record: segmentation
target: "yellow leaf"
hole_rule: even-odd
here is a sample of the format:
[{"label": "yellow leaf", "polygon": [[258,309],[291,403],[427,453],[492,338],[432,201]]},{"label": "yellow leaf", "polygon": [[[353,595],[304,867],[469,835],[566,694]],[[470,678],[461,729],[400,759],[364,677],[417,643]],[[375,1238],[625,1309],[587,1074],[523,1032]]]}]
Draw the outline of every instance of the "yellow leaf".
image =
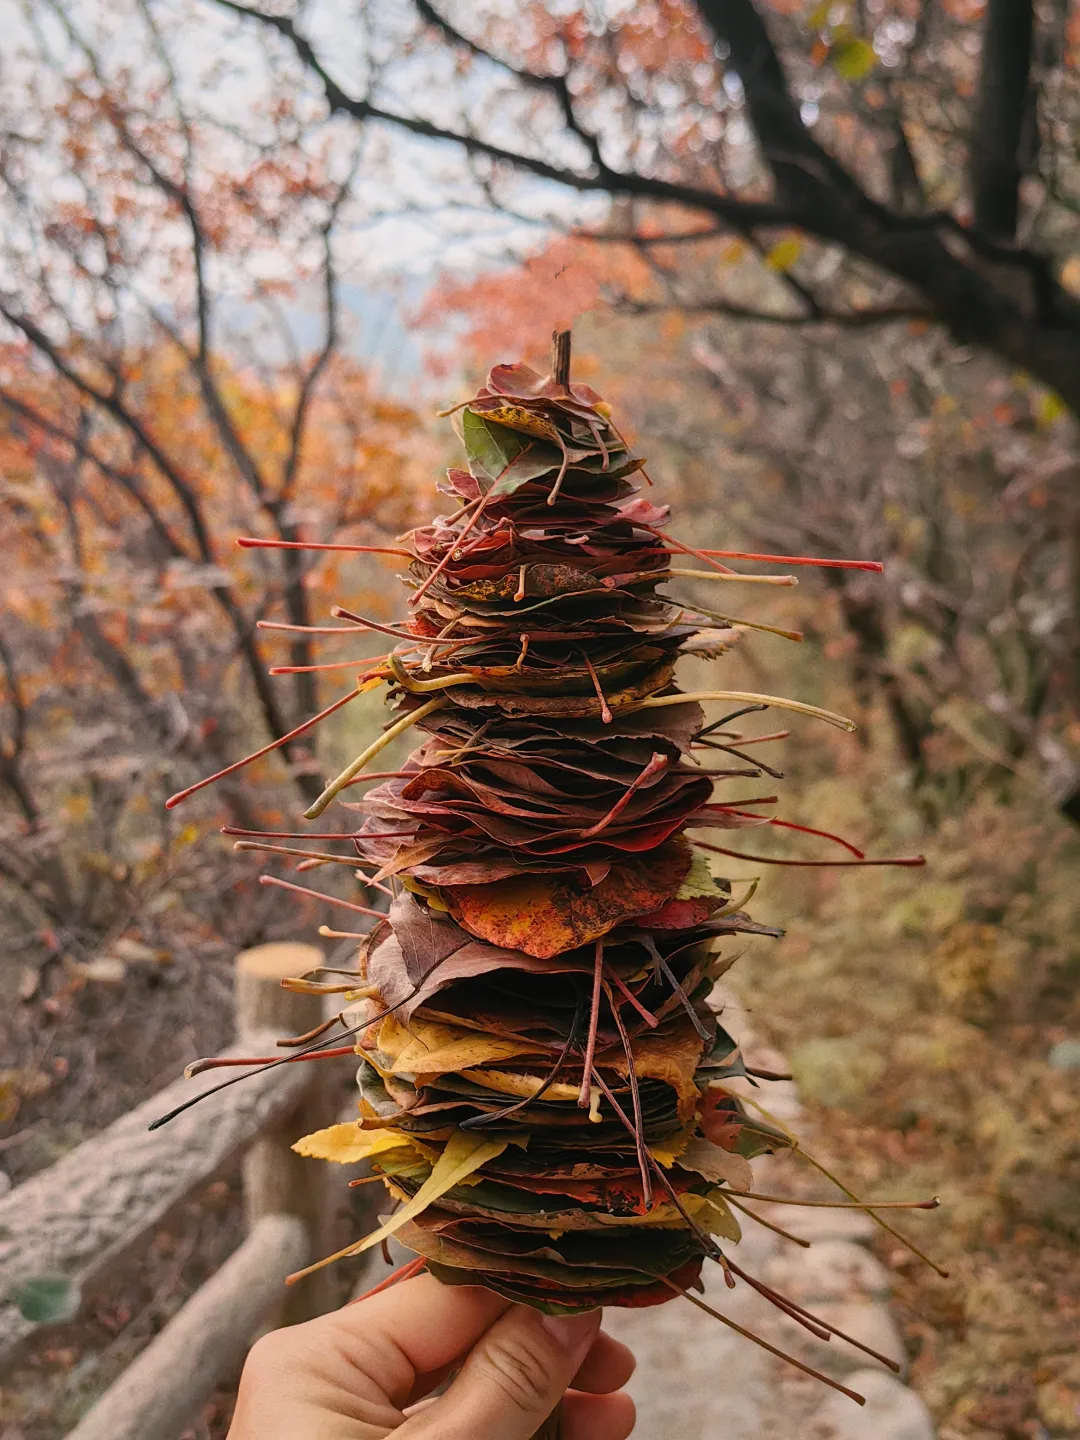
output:
[{"label": "yellow leaf", "polygon": [[1040,397],[1036,406],[1036,416],[1039,422],[1044,425],[1051,424],[1067,411],[1065,404],[1059,395],[1053,391],[1046,391]]},{"label": "yellow leaf", "polygon": [[740,896],[734,897],[721,909],[713,914],[713,919],[717,919],[737,912],[743,909],[753,897],[760,882],[760,878],[754,878],[748,885],[746,892]]},{"label": "yellow leaf", "polygon": [[524,1042],[496,1037],[457,1027],[435,1024],[413,1016],[408,1031],[391,1016],[383,1021],[379,1031],[378,1048],[392,1060],[391,1073],[421,1075],[439,1074],[481,1067],[493,1062],[540,1054],[536,1047]]},{"label": "yellow leaf", "polygon": [[671,1168],[687,1148],[697,1127],[697,1117],[695,1116],[679,1131],[670,1137],[649,1147],[650,1154],[665,1168]]},{"label": "yellow leaf", "polygon": [[713,876],[707,860],[697,852],[692,860],[690,869],[675,895],[675,900],[682,900],[703,897],[715,897],[719,888]]},{"label": "yellow leaf", "polygon": [[[486,1068],[471,1068],[460,1072],[462,1077],[501,1094],[530,1098],[545,1084],[543,1077]],[[544,1095],[548,1101],[564,1100],[569,1101],[576,1100],[580,1091],[580,1085],[554,1082],[548,1085]]]},{"label": "yellow leaf", "polygon": [[725,1199],[721,1190],[712,1190],[704,1199],[704,1203],[694,1218],[709,1232],[737,1243],[741,1237],[741,1229],[738,1221]]},{"label": "yellow leaf", "polygon": [[869,41],[859,38],[854,38],[833,46],[830,51],[829,58],[834,68],[844,79],[854,82],[861,80],[874,69],[877,63],[877,55]]},{"label": "yellow leaf", "polygon": [[357,1163],[380,1153],[399,1148],[414,1148],[408,1136],[394,1130],[363,1130],[356,1121],[337,1124],[304,1137],[293,1144],[292,1149],[302,1156],[321,1159],[343,1164]]},{"label": "yellow leaf", "polygon": [[470,1177],[486,1163],[501,1154],[508,1146],[506,1140],[488,1140],[457,1130],[451,1137],[429,1176],[415,1196],[399,1208],[385,1224],[356,1244],[339,1253],[345,1255],[362,1253],[395,1233],[400,1226],[422,1212],[449,1191]]},{"label": "yellow leaf", "polygon": [[498,422],[516,430],[551,440],[558,439],[558,429],[547,419],[521,407],[508,402],[482,411],[484,418]]},{"label": "yellow leaf", "polygon": [[777,242],[770,250],[766,256],[764,262],[767,267],[779,273],[784,273],[790,270],[800,257],[803,247],[802,241],[794,236],[789,236]]},{"label": "yellow leaf", "polygon": [[412,893],[423,895],[429,907],[444,913],[449,913],[449,907],[436,887],[430,886],[407,876],[402,876],[403,887]]},{"label": "yellow leaf", "polygon": [[[688,1022],[680,1031],[664,1035],[651,1033],[635,1037],[631,1048],[638,1079],[656,1080],[671,1087],[678,1097],[678,1117],[684,1123],[694,1114],[701,1096],[693,1079],[702,1055],[704,1044]],[[629,1072],[625,1056],[618,1050],[604,1053],[611,1057],[605,1062],[624,1076]]]}]

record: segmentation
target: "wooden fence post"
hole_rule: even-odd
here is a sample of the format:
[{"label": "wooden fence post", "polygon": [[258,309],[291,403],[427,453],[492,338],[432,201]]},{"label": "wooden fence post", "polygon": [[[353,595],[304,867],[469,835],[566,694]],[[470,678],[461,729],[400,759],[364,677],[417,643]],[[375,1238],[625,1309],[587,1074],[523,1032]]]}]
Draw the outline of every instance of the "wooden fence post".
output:
[{"label": "wooden fence post", "polygon": [[[296,1155],[290,1147],[301,1136],[335,1121],[333,1094],[323,1077],[326,1072],[319,1062],[306,1062],[301,1067],[311,1073],[311,1082],[298,1109],[264,1132],[246,1152],[243,1163],[243,1188],[249,1230],[265,1215],[293,1215],[302,1221],[309,1235],[312,1256],[318,1257],[332,1250],[333,1203],[326,1168]],[[322,997],[296,994],[281,988],[281,979],[300,974],[324,962],[319,947],[293,942],[266,944],[241,952],[236,961],[236,1009],[239,1037],[268,1029],[283,1037],[308,1032],[324,1019]],[[336,1307],[337,1296],[332,1276],[320,1271],[283,1293],[280,1308],[269,1318],[269,1327],[299,1322]]]}]

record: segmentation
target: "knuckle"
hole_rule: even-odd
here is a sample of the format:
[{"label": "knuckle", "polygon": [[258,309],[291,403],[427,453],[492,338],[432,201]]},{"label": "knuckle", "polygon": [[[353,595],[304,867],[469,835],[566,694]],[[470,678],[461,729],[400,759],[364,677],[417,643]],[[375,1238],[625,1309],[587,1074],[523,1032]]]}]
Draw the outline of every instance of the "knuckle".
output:
[{"label": "knuckle", "polygon": [[483,1375],[515,1406],[527,1414],[544,1408],[549,1398],[549,1386],[542,1357],[531,1336],[523,1333],[510,1333],[494,1338],[478,1357]]},{"label": "knuckle", "polygon": [[261,1335],[251,1347],[248,1353],[246,1366],[260,1372],[271,1371],[280,1368],[289,1347],[282,1331],[274,1330]]}]

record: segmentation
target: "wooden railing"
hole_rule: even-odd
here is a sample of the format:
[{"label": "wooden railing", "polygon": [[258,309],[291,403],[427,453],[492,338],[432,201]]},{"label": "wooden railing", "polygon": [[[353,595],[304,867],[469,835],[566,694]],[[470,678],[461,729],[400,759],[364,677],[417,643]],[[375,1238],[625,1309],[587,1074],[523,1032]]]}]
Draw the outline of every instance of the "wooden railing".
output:
[{"label": "wooden railing", "polygon": [[[223,1378],[235,1369],[252,1337],[262,1329],[311,1317],[334,1304],[322,1274],[285,1291],[282,1278],[328,1247],[331,1203],[322,1168],[304,1164],[289,1148],[295,1137],[332,1121],[334,1104],[317,1064],[298,1063],[263,1071],[181,1115],[160,1130],[148,1131],[148,1123],[223,1078],[220,1070],[193,1081],[179,1080],[0,1199],[0,1363],[10,1359],[46,1323],[27,1318],[14,1299],[29,1282],[55,1278],[84,1300],[102,1292],[119,1265],[189,1194],[241,1157],[248,1237],[209,1281],[201,1287],[69,1434],[74,1440],[176,1440]],[[236,963],[237,1044],[232,1053],[272,1053],[279,1035],[305,1033],[323,1018],[320,998],[284,992],[279,981],[322,963],[322,954],[313,946],[277,943],[242,952]]]}]

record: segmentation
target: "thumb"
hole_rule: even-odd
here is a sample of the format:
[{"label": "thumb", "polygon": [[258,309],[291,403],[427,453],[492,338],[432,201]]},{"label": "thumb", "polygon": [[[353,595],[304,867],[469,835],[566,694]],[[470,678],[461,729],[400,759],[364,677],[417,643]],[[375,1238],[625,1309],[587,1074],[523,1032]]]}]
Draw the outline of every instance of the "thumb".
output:
[{"label": "thumb", "polygon": [[554,1317],[520,1305],[504,1313],[478,1341],[457,1378],[442,1397],[406,1422],[395,1434],[395,1440],[499,1440],[529,1440],[559,1403],[598,1335],[601,1311]]}]

